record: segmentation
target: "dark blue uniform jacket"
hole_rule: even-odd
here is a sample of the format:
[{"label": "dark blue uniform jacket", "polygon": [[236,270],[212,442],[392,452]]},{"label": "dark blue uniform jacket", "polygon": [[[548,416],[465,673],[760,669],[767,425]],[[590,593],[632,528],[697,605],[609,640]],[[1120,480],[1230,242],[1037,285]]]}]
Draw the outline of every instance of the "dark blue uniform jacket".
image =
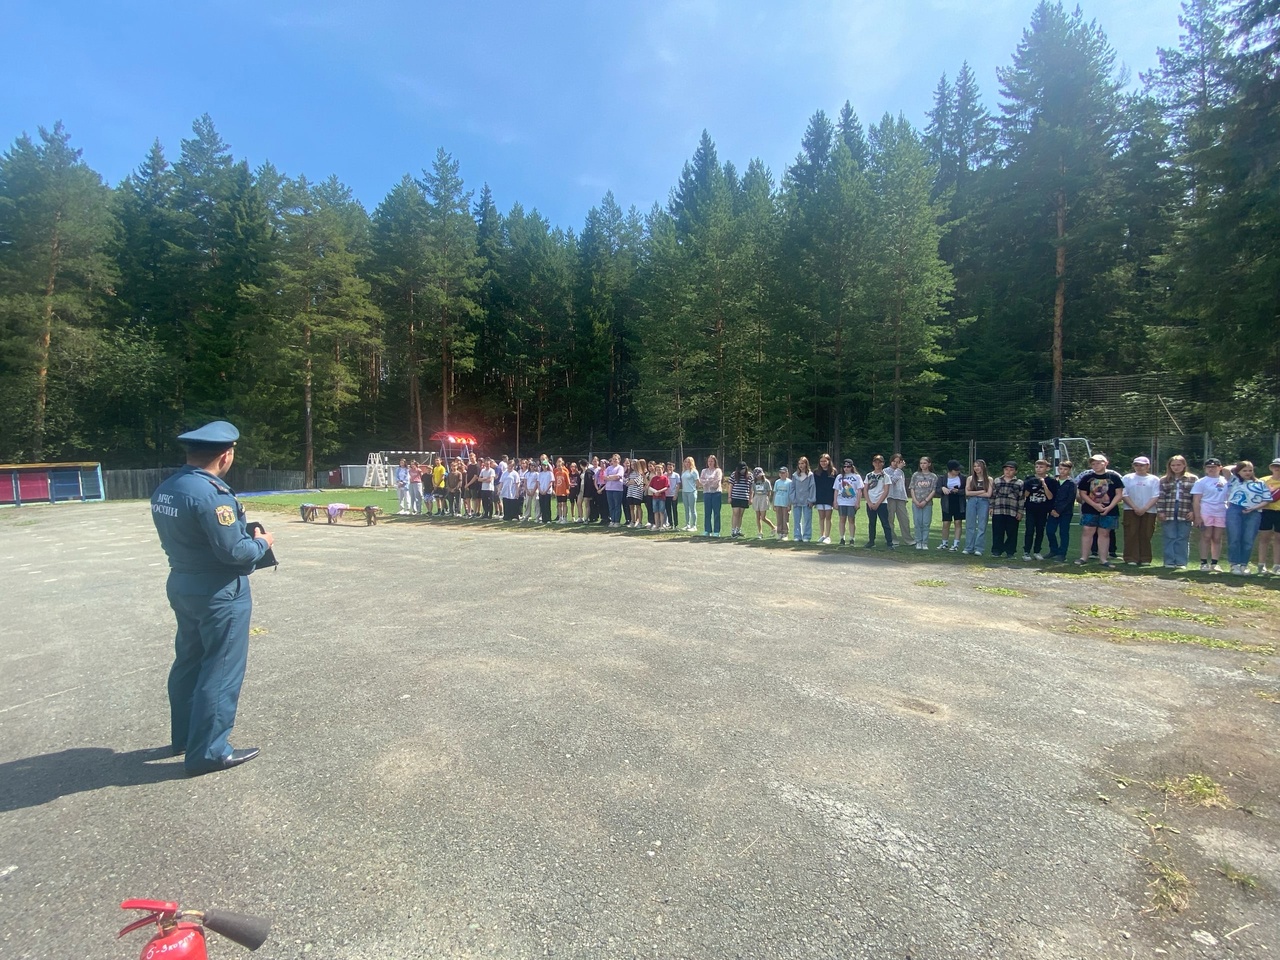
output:
[{"label": "dark blue uniform jacket", "polygon": [[202,469],[187,465],[159,486],[151,498],[153,520],[170,564],[170,587],[180,593],[213,593],[239,577],[249,574],[268,548],[267,541],[252,537],[246,530],[243,509],[231,489],[218,477]]}]

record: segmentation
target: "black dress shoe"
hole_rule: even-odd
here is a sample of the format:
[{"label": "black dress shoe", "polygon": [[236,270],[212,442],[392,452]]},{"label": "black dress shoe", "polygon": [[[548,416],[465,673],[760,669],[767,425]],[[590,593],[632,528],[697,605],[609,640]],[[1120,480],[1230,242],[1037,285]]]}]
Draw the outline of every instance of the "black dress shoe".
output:
[{"label": "black dress shoe", "polygon": [[220,763],[202,768],[195,769],[187,768],[188,775],[195,776],[225,770],[245,763],[257,757],[261,752],[258,747],[241,749],[233,749]]},{"label": "black dress shoe", "polygon": [[229,755],[224,759],[222,768],[227,769],[249,761],[257,757],[261,752],[259,748],[255,747],[241,749],[233,749]]}]

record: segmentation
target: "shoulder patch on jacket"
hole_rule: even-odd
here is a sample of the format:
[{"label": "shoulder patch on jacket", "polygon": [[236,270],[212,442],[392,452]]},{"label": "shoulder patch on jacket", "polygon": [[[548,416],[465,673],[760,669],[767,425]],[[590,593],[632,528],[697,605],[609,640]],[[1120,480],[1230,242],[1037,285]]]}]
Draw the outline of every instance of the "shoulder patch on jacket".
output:
[{"label": "shoulder patch on jacket", "polygon": [[218,522],[222,525],[232,525],[235,521],[235,514],[232,508],[227,505],[218,505],[215,511]]}]

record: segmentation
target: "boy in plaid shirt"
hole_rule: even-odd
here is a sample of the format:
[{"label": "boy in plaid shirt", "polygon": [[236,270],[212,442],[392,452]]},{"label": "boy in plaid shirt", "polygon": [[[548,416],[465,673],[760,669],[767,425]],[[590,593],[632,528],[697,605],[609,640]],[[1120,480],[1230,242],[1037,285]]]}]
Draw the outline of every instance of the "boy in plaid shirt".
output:
[{"label": "boy in plaid shirt", "polygon": [[1003,554],[1012,559],[1015,555],[1017,536],[1023,505],[1023,481],[1016,476],[1017,464],[1012,460],[1004,464],[1002,475],[994,480],[990,502],[990,510],[993,539],[992,557],[999,557]]}]

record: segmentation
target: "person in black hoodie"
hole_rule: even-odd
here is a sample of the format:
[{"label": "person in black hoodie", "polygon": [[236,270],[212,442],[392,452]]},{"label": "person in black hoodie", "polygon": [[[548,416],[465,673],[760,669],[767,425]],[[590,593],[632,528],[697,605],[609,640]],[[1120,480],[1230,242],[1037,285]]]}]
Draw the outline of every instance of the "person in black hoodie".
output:
[{"label": "person in black hoodie", "polygon": [[1058,481],[1048,476],[1051,465],[1046,459],[1038,459],[1034,466],[1034,474],[1023,480],[1023,493],[1027,520],[1023,537],[1024,561],[1032,559],[1043,560],[1043,548],[1044,534],[1058,486]]},{"label": "person in black hoodie", "polygon": [[1071,473],[1073,465],[1070,460],[1063,460],[1058,465],[1057,487],[1051,503],[1046,528],[1051,558],[1065,563],[1077,494],[1077,487]]}]

